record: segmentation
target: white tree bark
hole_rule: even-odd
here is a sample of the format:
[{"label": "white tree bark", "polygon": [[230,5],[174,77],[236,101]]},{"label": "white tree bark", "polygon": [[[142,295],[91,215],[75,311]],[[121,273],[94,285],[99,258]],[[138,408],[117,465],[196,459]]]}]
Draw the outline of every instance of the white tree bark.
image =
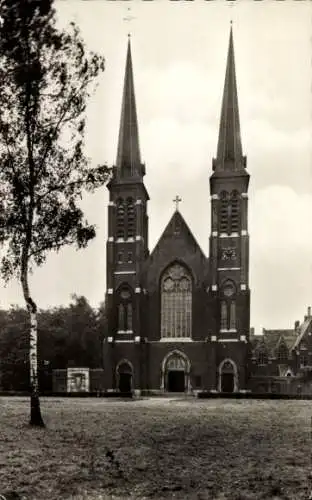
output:
[{"label": "white tree bark", "polygon": [[38,368],[37,337],[37,316],[36,312],[30,311],[30,339],[29,352],[30,374],[30,385],[34,393],[39,394],[38,379]]},{"label": "white tree bark", "polygon": [[28,281],[28,261],[25,257],[23,260],[22,258],[21,280],[24,296],[30,318],[30,336],[29,351],[30,373],[31,402],[30,425],[44,427],[44,423],[41,415],[39,395],[38,372],[38,362],[37,341],[38,337],[37,318],[37,306],[30,296]]}]

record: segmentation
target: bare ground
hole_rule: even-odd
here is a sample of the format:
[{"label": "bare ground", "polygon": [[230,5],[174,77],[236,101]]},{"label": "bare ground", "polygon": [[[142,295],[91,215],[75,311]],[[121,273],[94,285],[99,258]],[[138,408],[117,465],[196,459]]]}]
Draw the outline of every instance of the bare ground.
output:
[{"label": "bare ground", "polygon": [[42,399],[42,411],[47,429],[33,429],[28,426],[29,402],[26,398],[0,398],[0,493],[15,491],[28,500],[152,498],[205,499],[225,500],[308,499],[312,484],[312,440],[311,431],[312,401],[201,400],[152,399],[133,401],[120,401],[100,399]]}]

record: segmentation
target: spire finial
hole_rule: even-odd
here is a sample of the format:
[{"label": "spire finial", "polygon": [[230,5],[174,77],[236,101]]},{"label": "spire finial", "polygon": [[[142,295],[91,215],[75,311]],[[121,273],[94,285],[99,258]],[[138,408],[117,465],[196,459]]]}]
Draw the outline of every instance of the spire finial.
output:
[{"label": "spire finial", "polygon": [[[131,23],[132,20],[136,19],[134,15],[133,17],[131,14],[131,7],[128,7],[127,10],[127,16],[123,18],[123,21],[130,23]],[[128,36],[129,39],[131,37],[131,33],[129,31]]]},{"label": "spire finial", "polygon": [[239,113],[237,91],[235,68],[234,47],[233,41],[232,24],[232,19],[231,24],[227,58],[226,71],[223,95],[219,133],[217,156],[214,165],[218,165],[218,168],[222,170],[239,170],[245,167],[241,141]]},{"label": "spire finial", "polygon": [[116,165],[122,175],[132,176],[137,172],[140,167],[141,163],[138,128],[138,124],[134,86],[132,62],[130,38],[128,34],[128,42],[125,73],[121,115],[119,134],[118,147]]}]

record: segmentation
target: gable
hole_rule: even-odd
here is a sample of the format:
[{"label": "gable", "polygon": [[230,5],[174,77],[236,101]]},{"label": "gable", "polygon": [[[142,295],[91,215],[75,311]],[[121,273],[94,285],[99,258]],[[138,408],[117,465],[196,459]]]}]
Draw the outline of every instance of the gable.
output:
[{"label": "gable", "polygon": [[144,269],[143,273],[149,283],[155,282],[159,283],[159,277],[166,267],[175,261],[177,261],[187,266],[192,274],[195,282],[205,282],[208,277],[208,260],[198,244],[189,227],[178,210],[173,215],[157,243],[144,265]]},{"label": "gable", "polygon": [[268,351],[270,357],[276,357],[278,353],[279,346],[284,345],[286,346],[289,352],[293,347],[295,340],[296,342],[297,335],[294,330],[268,330],[264,329],[263,332],[264,341]]},{"label": "gable", "polygon": [[169,222],[157,243],[154,249],[151,253],[151,256],[158,251],[164,250],[168,247],[177,247],[182,244],[184,246],[185,250],[191,252],[191,253],[198,252],[202,255],[202,257],[206,258],[185,220],[179,211],[175,211]]}]

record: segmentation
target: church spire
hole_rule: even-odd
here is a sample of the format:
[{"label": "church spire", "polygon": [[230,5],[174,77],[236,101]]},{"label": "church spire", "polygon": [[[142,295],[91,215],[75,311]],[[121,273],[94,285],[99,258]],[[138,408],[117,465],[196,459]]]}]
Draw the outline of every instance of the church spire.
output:
[{"label": "church spire", "polygon": [[132,62],[130,36],[128,34],[128,43],[126,65],[124,83],[122,106],[121,115],[119,134],[118,147],[116,165],[118,171],[121,176],[132,176],[140,170],[141,162],[139,143],[138,126],[134,87]]},{"label": "church spire", "polygon": [[236,171],[241,170],[246,167],[246,158],[243,156],[241,138],[237,90],[235,67],[234,48],[233,39],[232,22],[231,24],[225,80],[224,87],[220,123],[217,151],[217,156],[213,163],[213,169],[221,171]]}]

